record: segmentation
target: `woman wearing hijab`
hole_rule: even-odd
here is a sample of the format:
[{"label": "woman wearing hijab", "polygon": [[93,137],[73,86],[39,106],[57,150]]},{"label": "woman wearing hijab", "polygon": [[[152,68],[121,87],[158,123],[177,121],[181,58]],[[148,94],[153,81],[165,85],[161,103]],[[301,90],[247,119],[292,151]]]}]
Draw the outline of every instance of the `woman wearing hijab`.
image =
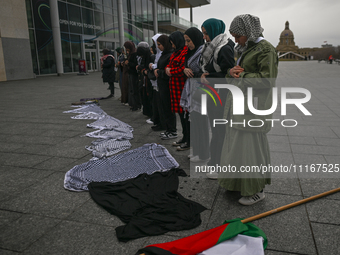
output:
[{"label": "woman wearing hijab", "polygon": [[[159,90],[156,77],[151,77],[155,79],[150,79],[152,86],[153,89],[152,94],[152,120],[154,124],[155,125],[151,127],[153,131],[158,131],[165,130],[165,121],[164,116],[160,115],[160,103],[161,105],[160,99]],[[152,37],[153,44],[155,52],[155,57],[154,61],[149,63],[149,68],[150,72],[153,72],[150,74],[154,74],[154,70],[157,69],[157,65],[160,57],[161,57],[162,52],[157,46],[156,48],[157,43],[157,39],[161,36],[161,34],[157,34]]]},{"label": "woman wearing hijab", "polygon": [[[203,23],[201,28],[206,42],[205,43],[202,50],[202,55],[200,61],[200,65],[202,70],[201,79],[202,83],[208,83],[207,78],[224,78],[228,69],[234,67],[235,63],[234,54],[234,42],[231,41],[225,33],[225,25],[223,21],[214,18],[210,18]],[[225,125],[216,125],[214,128],[213,121],[215,119],[222,119],[223,115],[223,107],[216,107],[214,102],[208,96],[207,103],[207,111],[209,118],[210,126],[212,134],[210,145],[210,161],[206,164],[209,166],[215,166],[220,163],[221,153],[223,143],[223,139],[220,138],[225,136]],[[224,105],[228,91],[225,89],[220,89],[218,93],[221,99],[223,105]],[[211,173],[207,176],[213,179],[217,179],[217,177]]]},{"label": "woman wearing hijab", "polygon": [[154,70],[154,73],[157,78],[157,83],[159,92],[160,104],[159,106],[160,110],[159,114],[164,118],[165,128],[165,133],[173,133],[171,134],[177,133],[176,122],[176,117],[175,113],[171,109],[171,100],[169,82],[170,77],[166,74],[165,69],[168,64],[169,64],[171,55],[172,55],[173,51],[172,47],[170,43],[168,35],[162,35],[157,38],[157,46],[162,52],[157,64],[157,69]]},{"label": "woman wearing hijab", "polygon": [[[178,31],[174,31],[169,37],[170,42],[174,51],[170,58],[169,64],[167,65],[165,70],[167,75],[170,77],[169,82],[171,101],[171,106],[172,112],[179,114],[181,120],[183,136],[186,136],[185,130],[186,130],[184,117],[184,111],[180,105],[180,101],[181,95],[185,82],[187,78],[183,72],[185,65],[184,66],[185,61],[185,57],[189,48],[185,44],[184,36],[182,32]],[[162,139],[165,140],[177,138],[177,132],[169,133],[162,134]]]},{"label": "woman wearing hijab", "polygon": [[128,41],[123,44],[126,49],[128,57],[125,63],[128,67],[128,106],[129,104],[131,110],[136,110],[138,107],[134,101],[134,94],[135,84],[137,84],[138,78],[136,67],[138,64],[137,60],[137,56],[135,44],[131,41]]},{"label": "woman wearing hijab", "polygon": [[132,111],[136,110],[141,107],[142,102],[142,96],[140,92],[139,84],[140,82],[144,85],[141,86],[145,86],[145,80],[147,68],[151,58],[151,53],[149,45],[147,42],[140,42],[137,47],[137,55],[139,59],[138,63],[137,70],[139,77],[142,81],[140,81],[134,84],[135,88],[134,93],[135,100],[137,103],[137,108],[134,108]]},{"label": "woman wearing hijab", "polygon": [[[236,48],[240,56],[235,67],[228,69],[228,73],[227,77],[233,77],[237,87],[241,89],[247,102],[247,88],[253,88],[253,95],[254,107],[258,110],[266,110],[271,108],[272,104],[272,89],[275,85],[275,81],[278,71],[278,57],[275,49],[269,42],[264,39],[262,34],[263,30],[258,17],[248,14],[235,17],[230,26],[230,32],[238,44]],[[232,109],[232,94],[230,93],[227,98],[224,119],[233,120],[234,122],[245,121],[246,124],[251,119],[263,120],[264,125],[260,126],[240,125],[228,125],[223,148],[223,155],[221,159],[221,165],[227,165],[236,166],[236,170],[243,166],[268,166],[270,163],[270,152],[266,133],[270,131],[272,125],[264,119],[272,119],[271,115],[262,116],[256,115],[249,111],[247,105],[245,108],[245,115],[234,115]],[[243,173],[238,175],[221,173],[219,176],[219,184],[227,190],[236,191],[240,191],[242,197],[238,202],[244,205],[251,205],[264,199],[265,197],[263,190],[266,184],[271,184],[270,174],[254,173]]]},{"label": "woman wearing hijab", "polygon": [[[200,85],[198,84],[196,80],[189,78],[196,78],[200,77],[201,68],[199,62],[204,42],[203,35],[199,29],[192,27],[185,31],[184,37],[188,50],[185,61],[185,67],[184,72],[189,79],[187,79],[182,93],[180,105],[182,106],[184,110],[190,113],[190,121],[188,121],[188,130],[187,141],[183,141],[183,139],[173,143],[174,146],[179,146],[176,150],[182,150],[188,147],[190,148],[190,143],[193,151],[190,161],[195,162],[208,159],[209,155],[209,151],[207,149],[207,145],[209,141],[208,122],[207,116],[201,114],[201,107],[199,101],[193,99],[193,95],[198,92],[197,90]],[[195,125],[190,127],[190,123]],[[191,130],[193,134],[189,134]]]}]

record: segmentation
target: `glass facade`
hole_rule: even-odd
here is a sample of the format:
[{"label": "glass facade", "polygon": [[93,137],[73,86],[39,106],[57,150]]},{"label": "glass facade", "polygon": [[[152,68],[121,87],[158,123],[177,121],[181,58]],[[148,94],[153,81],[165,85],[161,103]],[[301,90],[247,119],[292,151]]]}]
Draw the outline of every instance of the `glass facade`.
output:
[{"label": "glass facade", "polygon": [[[97,70],[100,53],[103,48],[116,49],[119,45],[118,23],[117,0],[58,0],[58,7],[64,72],[79,72],[78,60],[83,59],[92,63],[90,66],[93,70]],[[31,50],[34,72],[38,75],[56,73],[56,69],[54,47],[51,24],[49,0],[25,0],[27,13]],[[153,29],[152,0],[123,0],[123,8],[124,36],[126,41],[130,40],[137,44],[141,41],[146,41],[150,44],[152,43]],[[175,10],[174,1],[164,0],[159,0],[157,3],[157,9],[159,19],[164,15],[174,14]],[[165,29],[159,28],[159,33],[170,34],[171,32]],[[95,45],[92,48],[88,45]],[[86,60],[87,55],[90,59]]]}]

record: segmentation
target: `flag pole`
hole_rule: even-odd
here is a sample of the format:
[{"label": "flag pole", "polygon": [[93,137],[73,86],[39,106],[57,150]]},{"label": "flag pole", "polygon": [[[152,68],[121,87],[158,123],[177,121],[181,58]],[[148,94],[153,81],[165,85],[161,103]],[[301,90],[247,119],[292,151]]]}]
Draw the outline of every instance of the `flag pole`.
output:
[{"label": "flag pole", "polygon": [[257,215],[241,220],[242,223],[246,223],[262,218],[273,214],[279,212],[296,206],[325,196],[335,193],[339,191],[340,191],[340,188],[336,188],[336,189],[331,190],[314,196],[300,200],[290,204],[274,209]]}]

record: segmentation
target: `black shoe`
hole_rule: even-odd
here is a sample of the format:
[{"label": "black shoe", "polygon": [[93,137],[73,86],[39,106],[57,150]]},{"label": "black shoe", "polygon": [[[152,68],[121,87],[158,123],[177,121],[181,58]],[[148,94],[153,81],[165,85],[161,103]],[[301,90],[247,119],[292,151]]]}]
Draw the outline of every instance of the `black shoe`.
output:
[{"label": "black shoe", "polygon": [[190,149],[190,145],[186,144],[188,143],[185,143],[181,144],[181,145],[177,147],[177,151],[182,151],[189,150]]},{"label": "black shoe", "polygon": [[182,140],[184,139],[183,138],[178,141],[173,142],[172,145],[173,146],[179,146],[184,143],[186,142]]},{"label": "black shoe", "polygon": [[105,98],[110,98],[114,97],[113,93],[112,95],[111,93],[110,95]]},{"label": "black shoe", "polygon": [[163,140],[167,140],[177,138],[177,133],[176,132],[170,133],[167,132],[164,134],[165,135],[160,138]]},{"label": "black shoe", "polygon": [[130,108],[131,111],[138,111],[140,109],[136,108]]}]

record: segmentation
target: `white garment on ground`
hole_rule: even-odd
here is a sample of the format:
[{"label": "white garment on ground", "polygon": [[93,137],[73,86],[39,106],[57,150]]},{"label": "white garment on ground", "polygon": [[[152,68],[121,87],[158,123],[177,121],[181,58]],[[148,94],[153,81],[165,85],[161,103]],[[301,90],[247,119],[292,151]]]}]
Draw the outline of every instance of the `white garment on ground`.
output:
[{"label": "white garment on ground", "polygon": [[85,105],[73,110],[65,111],[62,113],[82,113],[79,115],[70,117],[73,119],[98,119],[102,118],[102,117],[107,114],[97,105],[95,104],[91,104],[89,105]]},{"label": "white garment on ground", "polygon": [[91,132],[86,134],[87,137],[97,138],[106,139],[112,139],[121,140],[125,139],[128,140],[133,139],[133,134],[131,130],[127,128],[123,127],[124,128],[118,127],[117,128],[107,129],[102,129]]},{"label": "white garment on ground", "polygon": [[220,243],[196,255],[264,255],[263,241],[263,237],[252,237],[240,234],[235,237]]},{"label": "white garment on ground", "polygon": [[96,129],[106,129],[121,128],[125,128],[129,130],[133,131],[133,128],[129,125],[115,118],[108,115],[105,115],[105,116],[90,124],[87,124],[87,127],[90,127]]}]

